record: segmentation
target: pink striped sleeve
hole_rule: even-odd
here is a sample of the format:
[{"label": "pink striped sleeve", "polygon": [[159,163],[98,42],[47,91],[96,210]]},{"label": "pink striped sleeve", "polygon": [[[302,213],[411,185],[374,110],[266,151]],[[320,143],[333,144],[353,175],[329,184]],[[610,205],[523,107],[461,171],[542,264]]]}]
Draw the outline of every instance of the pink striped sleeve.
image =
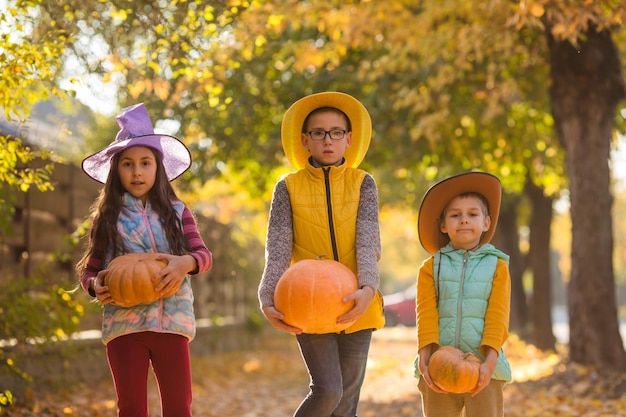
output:
[{"label": "pink striped sleeve", "polygon": [[96,217],[92,223],[89,238],[89,246],[96,245],[93,254],[88,259],[82,274],[81,275],[81,285],[84,290],[88,292],[90,296],[95,297],[96,295],[90,287],[91,279],[96,277],[99,271],[103,269],[103,265],[104,251],[102,245],[99,245],[93,242],[94,236],[95,226],[98,221]]},{"label": "pink striped sleeve", "polygon": [[212,254],[208,249],[199,233],[195,219],[191,211],[185,206],[182,216],[183,233],[188,242],[189,252],[196,260],[198,266],[197,270],[191,273],[192,275],[208,271],[212,266]]}]

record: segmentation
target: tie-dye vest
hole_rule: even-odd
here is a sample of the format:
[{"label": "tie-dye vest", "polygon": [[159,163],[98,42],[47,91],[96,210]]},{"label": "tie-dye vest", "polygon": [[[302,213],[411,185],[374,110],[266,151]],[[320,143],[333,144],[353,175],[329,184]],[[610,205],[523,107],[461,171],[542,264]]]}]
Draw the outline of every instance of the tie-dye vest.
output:
[{"label": "tie-dye vest", "polygon": [[[139,332],[148,331],[179,334],[184,336],[191,340],[195,337],[195,318],[193,308],[193,295],[189,275],[183,281],[179,289],[173,296],[159,300],[147,305],[139,305],[127,308],[106,304],[103,311],[102,339],[104,344],[119,336]],[[166,237],[158,214],[152,210],[149,201],[144,208],[140,199],[134,198],[131,194],[125,193],[123,206],[117,221],[117,228],[124,241],[126,252],[132,253],[145,252],[170,253],[169,244]],[[185,206],[181,201],[172,201],[173,206],[180,220]],[[111,260],[111,250],[105,260],[105,268]],[[123,252],[121,248],[117,252]]]}]

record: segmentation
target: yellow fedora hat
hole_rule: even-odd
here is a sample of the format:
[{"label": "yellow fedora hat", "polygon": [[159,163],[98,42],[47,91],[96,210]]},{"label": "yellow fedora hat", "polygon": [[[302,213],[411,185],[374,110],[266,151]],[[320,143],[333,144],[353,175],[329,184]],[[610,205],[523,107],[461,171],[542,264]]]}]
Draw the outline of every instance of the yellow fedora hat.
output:
[{"label": "yellow fedora hat", "polygon": [[421,244],[428,253],[433,254],[449,243],[449,237],[440,231],[440,221],[442,213],[447,204],[455,197],[461,194],[471,192],[483,195],[488,203],[488,208],[491,219],[491,227],[481,236],[480,245],[490,242],[494,235],[499,215],[502,190],[501,183],[498,177],[484,172],[466,172],[445,179],[430,187],[423,197],[418,216],[418,234]]},{"label": "yellow fedora hat", "polygon": [[301,137],[304,120],[313,110],[323,107],[332,107],[343,111],[349,119],[352,127],[352,142],[345,152],[344,157],[348,166],[357,167],[362,161],[368,149],[370,143],[372,130],[371,121],[368,111],[358,100],[347,94],[339,92],[322,92],[309,95],[295,102],[285,113],[281,127],[281,138],[283,149],[287,158],[296,169],[304,168],[309,157],[309,151],[302,146]]}]

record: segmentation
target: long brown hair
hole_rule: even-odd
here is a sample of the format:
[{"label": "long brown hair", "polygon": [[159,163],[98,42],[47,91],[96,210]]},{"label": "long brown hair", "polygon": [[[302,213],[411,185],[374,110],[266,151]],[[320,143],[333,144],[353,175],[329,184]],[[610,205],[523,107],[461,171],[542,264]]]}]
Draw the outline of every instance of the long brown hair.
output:
[{"label": "long brown hair", "polygon": [[[104,254],[111,247],[113,251],[112,257],[119,255],[118,250],[121,246],[125,252],[123,240],[117,229],[117,220],[123,204],[123,196],[126,191],[123,186],[117,168],[122,152],[118,152],[111,160],[111,167],[107,180],[90,209],[90,216],[93,222],[93,227],[88,246],[76,266],[76,270],[79,276],[83,273],[89,259],[96,249],[102,249]],[[171,202],[179,199],[167,177],[160,152],[148,147],[154,155],[157,165],[155,183],[147,195],[152,208],[159,216],[166,236],[169,243],[171,253],[177,255],[185,254],[188,250],[187,243],[183,233],[179,218]]]}]

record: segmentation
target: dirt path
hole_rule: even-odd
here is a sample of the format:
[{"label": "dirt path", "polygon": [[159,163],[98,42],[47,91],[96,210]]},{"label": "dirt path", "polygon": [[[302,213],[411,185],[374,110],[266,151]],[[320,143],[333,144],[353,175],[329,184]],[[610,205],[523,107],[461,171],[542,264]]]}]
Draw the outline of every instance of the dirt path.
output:
[{"label": "dirt path", "polygon": [[[268,329],[261,347],[253,350],[210,355],[192,358],[194,387],[193,417],[290,417],[308,391],[308,378],[294,337]],[[510,417],[577,417],[583,415],[587,417],[626,416],[626,373],[601,372],[562,361],[564,356],[549,352],[541,352],[511,336],[505,347],[514,372],[514,380],[505,390],[506,415]],[[367,372],[358,411],[359,417],[422,417],[420,399],[412,369],[416,340],[414,328],[397,327],[383,329],[374,333],[369,358]],[[69,388],[65,391],[34,398],[30,406],[11,410],[5,415],[19,417],[116,417],[115,395],[112,383],[109,376],[98,383]],[[155,380],[150,377],[150,417],[160,417],[159,399]]]},{"label": "dirt path", "polygon": [[[301,359],[295,337],[268,329],[265,336],[266,341],[258,349],[197,357],[192,357],[193,387],[194,398],[192,406],[195,417],[290,417],[308,391],[308,376]],[[367,372],[358,413],[360,417],[399,417],[404,416],[421,417],[419,398],[412,374],[412,362],[415,351],[415,330],[402,327],[383,329],[374,333],[370,353]],[[69,388],[64,391],[38,395],[33,394],[28,406],[15,407],[5,415],[20,417],[116,417],[116,399],[113,385],[108,375],[102,381]],[[149,395],[150,417],[160,417],[159,397],[155,379],[149,376]]]},{"label": "dirt path", "polygon": [[[279,338],[266,350],[230,354],[198,359],[194,367],[194,380],[198,382],[194,388],[194,411],[197,416],[212,417],[290,417],[308,391],[308,378],[300,357],[295,338]],[[412,373],[412,362],[415,352],[414,329],[398,327],[375,332],[372,342],[367,372],[359,408],[359,417],[387,417],[406,416],[421,417],[419,398]],[[211,370],[201,375],[197,369]],[[230,362],[230,366],[224,366],[226,362],[216,363],[216,360]]]},{"label": "dirt path", "polygon": [[366,377],[362,391],[361,400],[358,411],[359,417],[402,416],[422,417],[420,399],[413,373],[412,363],[416,353],[416,337],[414,328],[395,327],[382,329],[374,333],[371,346]]}]

